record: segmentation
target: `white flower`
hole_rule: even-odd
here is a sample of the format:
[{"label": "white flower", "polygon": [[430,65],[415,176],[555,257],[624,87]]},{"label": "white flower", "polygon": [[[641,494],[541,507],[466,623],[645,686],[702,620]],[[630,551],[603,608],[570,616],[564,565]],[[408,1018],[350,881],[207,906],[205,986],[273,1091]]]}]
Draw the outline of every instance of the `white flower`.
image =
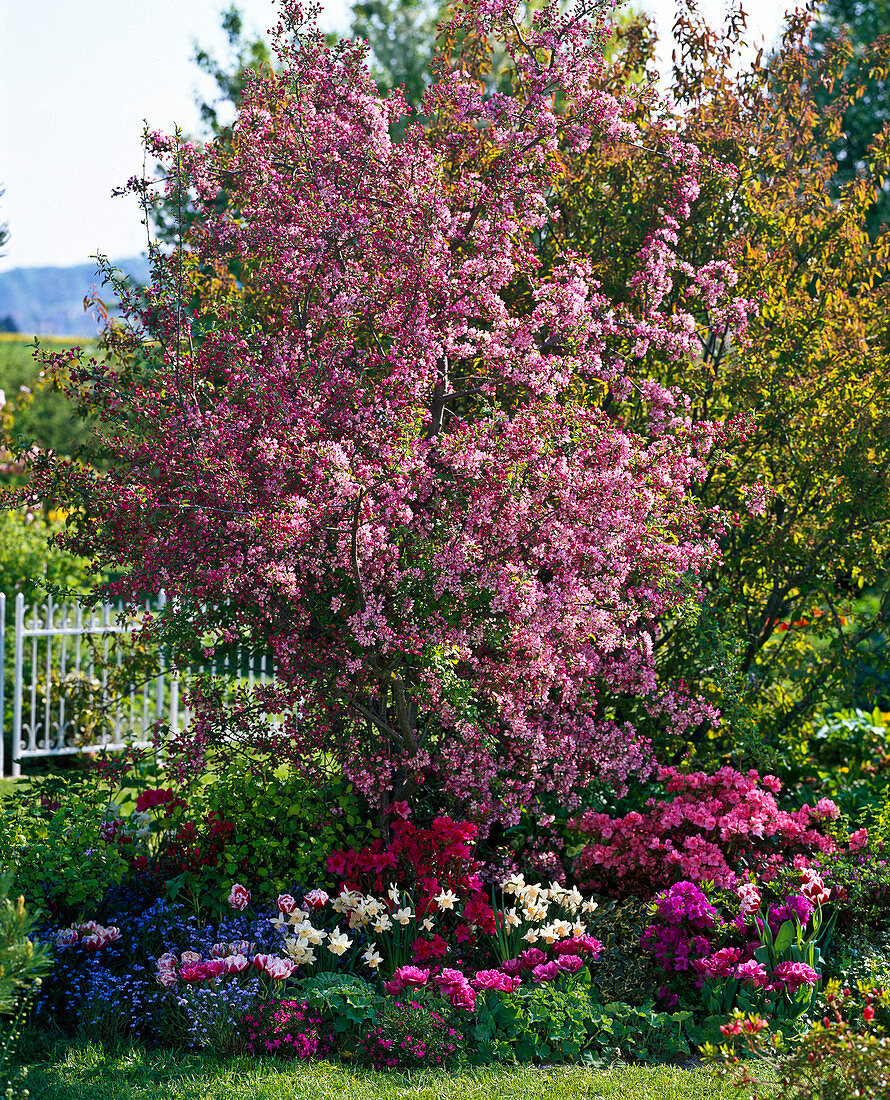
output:
[{"label": "white flower", "polygon": [[391,929],[393,924],[392,920],[388,915],[382,915],[373,925],[374,930],[377,934],[381,934]]},{"label": "white flower", "polygon": [[388,889],[388,896],[393,903],[398,904],[400,900],[401,894],[400,890],[397,887],[393,886]]},{"label": "white flower", "polygon": [[444,890],[438,895],[434,899],[438,906],[440,911],[449,910],[453,910],[454,904],[458,899],[458,896],[453,892],[449,890]]},{"label": "white flower", "polygon": [[547,905],[534,905],[523,908],[523,914],[526,920],[532,923],[536,923],[544,921],[547,917],[548,909]]},{"label": "white flower", "polygon": [[344,934],[338,931],[329,933],[328,942],[328,949],[333,953],[340,956],[351,946],[352,940]]},{"label": "white flower", "polygon": [[575,937],[580,937],[586,933],[586,924],[576,920],[572,926],[572,935]]},{"label": "white flower", "polygon": [[412,910],[408,906],[395,911],[393,915],[393,920],[398,922],[403,926],[407,926],[413,915]]},{"label": "white flower", "polygon": [[535,929],[528,929],[522,938],[530,944],[536,943],[539,937],[539,932]]},{"label": "white flower", "polygon": [[598,905],[595,901],[587,900],[583,902],[581,907],[583,912],[588,913],[593,913],[598,907]]},{"label": "white flower", "polygon": [[577,888],[573,888],[566,892],[563,902],[570,911],[574,913],[582,904],[583,898],[580,892]]},{"label": "white flower", "polygon": [[382,957],[377,951],[375,945],[371,944],[366,949],[362,955],[363,960],[369,968],[376,970],[383,961]]},{"label": "white flower", "polygon": [[426,932],[431,932],[435,925],[435,920],[431,917],[426,917],[422,922],[422,926]]},{"label": "white flower", "polygon": [[333,903],[334,910],[339,913],[345,913],[355,908],[358,904],[360,900],[359,895],[352,891],[343,890]]},{"label": "white flower", "polygon": [[524,877],[520,874],[516,874],[505,881],[502,885],[502,889],[505,893],[514,894],[520,893],[525,886],[525,882]]},{"label": "white flower", "polygon": [[509,927],[517,927],[520,925],[521,921],[515,908],[512,908],[504,912],[504,923]]},{"label": "white flower", "polygon": [[540,930],[540,937],[548,944],[554,943],[559,937],[554,925],[552,924],[543,926]]},{"label": "white flower", "polygon": [[567,920],[560,919],[553,922],[552,927],[558,938],[568,938],[572,933],[572,926]]}]

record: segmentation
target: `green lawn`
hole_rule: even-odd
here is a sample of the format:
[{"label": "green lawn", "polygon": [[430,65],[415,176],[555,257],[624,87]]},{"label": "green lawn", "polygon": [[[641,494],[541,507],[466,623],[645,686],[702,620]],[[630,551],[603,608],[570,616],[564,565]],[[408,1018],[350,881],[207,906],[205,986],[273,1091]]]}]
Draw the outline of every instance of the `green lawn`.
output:
[{"label": "green lawn", "polygon": [[406,1074],[385,1074],[321,1062],[290,1065],[245,1057],[223,1060],[122,1045],[114,1048],[82,1042],[59,1042],[39,1048],[31,1042],[27,1084],[31,1100],[151,1100],[163,1096],[167,1100],[293,1100],[299,1096],[315,1100],[573,1100],[749,1100],[750,1092],[716,1080],[707,1070],[621,1065],[608,1070],[556,1067],[533,1067],[468,1069],[452,1074],[431,1071]]}]

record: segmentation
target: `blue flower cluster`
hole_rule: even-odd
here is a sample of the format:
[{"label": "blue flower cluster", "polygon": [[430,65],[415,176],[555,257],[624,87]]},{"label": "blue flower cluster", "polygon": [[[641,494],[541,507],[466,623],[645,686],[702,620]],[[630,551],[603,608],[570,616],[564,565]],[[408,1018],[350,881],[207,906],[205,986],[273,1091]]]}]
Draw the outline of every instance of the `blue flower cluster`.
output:
[{"label": "blue flower cluster", "polygon": [[41,938],[50,944],[57,963],[44,985],[36,1009],[39,1019],[70,1033],[76,1032],[97,1038],[131,1037],[149,1045],[172,1044],[230,1050],[240,1030],[236,1024],[261,993],[261,983],[255,977],[239,983],[228,981],[199,986],[164,988],[157,979],[157,959],[167,952],[195,951],[210,958],[215,944],[249,940],[259,953],[277,953],[279,936],[264,914],[254,920],[239,912],[228,915],[214,925],[202,924],[188,908],[162,899],[146,905],[120,891],[118,910],[103,905],[103,920],[120,929],[121,937],[92,952],[78,942],[65,947],[54,943],[59,924],[42,929]]}]

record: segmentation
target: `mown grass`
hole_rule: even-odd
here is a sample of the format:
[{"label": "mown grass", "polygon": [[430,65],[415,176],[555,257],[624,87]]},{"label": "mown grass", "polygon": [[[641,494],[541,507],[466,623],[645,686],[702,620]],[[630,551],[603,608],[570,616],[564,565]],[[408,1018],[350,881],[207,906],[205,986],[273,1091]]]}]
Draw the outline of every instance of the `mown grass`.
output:
[{"label": "mown grass", "polygon": [[107,1046],[81,1041],[59,1041],[32,1049],[25,1081],[32,1100],[153,1100],[161,1096],[174,1100],[291,1100],[301,1096],[317,1100],[749,1100],[751,1091],[717,1079],[706,1069],[685,1070],[676,1067],[619,1065],[603,1070],[573,1067],[491,1067],[466,1069],[452,1073],[427,1071],[402,1074],[386,1073],[326,1063],[289,1064],[245,1057],[223,1059],[166,1051],[148,1051],[132,1045]]}]

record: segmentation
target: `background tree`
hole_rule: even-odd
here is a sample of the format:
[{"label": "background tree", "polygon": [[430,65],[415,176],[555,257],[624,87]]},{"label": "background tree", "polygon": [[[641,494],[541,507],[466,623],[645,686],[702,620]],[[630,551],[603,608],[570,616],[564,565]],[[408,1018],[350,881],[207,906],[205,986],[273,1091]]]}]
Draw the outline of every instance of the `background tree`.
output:
[{"label": "background tree", "polygon": [[[816,57],[808,50],[813,13],[792,16],[775,56],[743,65],[744,19],[737,12],[720,36],[691,14],[679,17],[669,106],[640,97],[634,118],[641,130],[637,143],[624,149],[592,147],[576,158],[559,200],[564,217],[541,247],[549,262],[568,251],[584,253],[609,297],[644,311],[646,303],[634,298],[629,258],[656,241],[669,181],[653,151],[665,130],[680,133],[700,148],[708,165],[694,219],[677,227],[677,253],[699,267],[728,250],[737,257],[738,291],[760,305],[740,343],[728,338],[725,319],[709,309],[697,311],[702,353],[693,367],[671,363],[655,347],[647,354],[647,373],[689,394],[691,422],[754,407],[758,428],[736,449],[732,466],[713,469],[699,488],[702,503],[736,508],[744,485],[762,480],[774,494],[766,515],[745,517],[722,537],[723,560],[709,572],[705,605],[698,623],[667,623],[656,644],[663,673],[686,677],[724,709],[722,751],[744,754],[753,742],[802,735],[822,706],[846,701],[863,648],[883,636],[890,612],[886,594],[868,607],[858,598],[885,576],[890,529],[888,422],[887,234],[868,235],[870,212],[888,171],[887,128],[863,155],[858,174],[834,196],[835,158],[849,103],[858,102],[859,86],[846,84],[850,56],[844,45],[831,43]],[[652,77],[652,28],[641,22],[622,31],[624,47],[609,71],[606,87],[617,91],[642,73]],[[887,41],[862,56],[861,65],[878,73],[887,62]],[[682,276],[666,290],[665,303],[681,309],[687,300]],[[712,735],[703,727],[698,732],[706,752]]]},{"label": "background tree", "polygon": [[[835,181],[839,185],[853,180],[867,165],[869,147],[890,119],[890,81],[885,63],[875,63],[879,55],[873,48],[880,38],[890,35],[890,2],[886,0],[826,0],[819,8],[820,19],[812,28],[812,42],[820,53],[831,47],[848,57],[843,73],[845,84],[855,89],[855,95],[844,103],[841,133],[832,150],[837,162]],[[890,225],[890,188],[885,180],[868,215],[869,232],[874,236],[882,226]],[[819,102],[827,106],[833,98],[832,88],[820,90]]]}]

